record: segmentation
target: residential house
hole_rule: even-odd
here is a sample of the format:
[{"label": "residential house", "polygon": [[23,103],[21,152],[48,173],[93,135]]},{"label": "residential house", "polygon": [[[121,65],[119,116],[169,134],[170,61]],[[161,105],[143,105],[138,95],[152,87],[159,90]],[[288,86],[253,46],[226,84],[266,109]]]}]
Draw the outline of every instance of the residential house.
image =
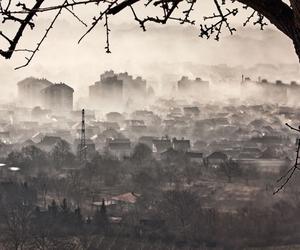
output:
[{"label": "residential house", "polygon": [[125,138],[124,139],[120,139],[116,138],[117,139],[108,138],[106,142],[106,147],[109,152],[113,155],[120,159],[124,157],[129,157],[132,151],[131,147],[131,143],[129,139]]},{"label": "residential house", "polygon": [[190,151],[191,147],[190,142],[190,140],[183,139],[185,138],[179,139],[173,138],[172,141],[172,147],[174,150],[181,151],[185,152]]},{"label": "residential house", "polygon": [[166,149],[172,148],[172,144],[170,139],[166,136],[167,137],[163,137],[160,139],[156,139],[152,141],[152,149],[153,153],[163,153],[161,152],[168,150]]}]

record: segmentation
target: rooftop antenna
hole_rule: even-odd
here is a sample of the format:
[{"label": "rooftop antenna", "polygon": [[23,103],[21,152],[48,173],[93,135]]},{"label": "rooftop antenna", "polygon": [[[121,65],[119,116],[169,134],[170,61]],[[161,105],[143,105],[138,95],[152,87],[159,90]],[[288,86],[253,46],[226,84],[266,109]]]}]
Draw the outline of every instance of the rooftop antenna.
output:
[{"label": "rooftop antenna", "polygon": [[82,117],[81,126],[80,143],[79,153],[80,161],[81,165],[85,165],[85,164],[87,160],[87,148],[86,144],[85,127],[85,111],[86,110],[82,109]]}]

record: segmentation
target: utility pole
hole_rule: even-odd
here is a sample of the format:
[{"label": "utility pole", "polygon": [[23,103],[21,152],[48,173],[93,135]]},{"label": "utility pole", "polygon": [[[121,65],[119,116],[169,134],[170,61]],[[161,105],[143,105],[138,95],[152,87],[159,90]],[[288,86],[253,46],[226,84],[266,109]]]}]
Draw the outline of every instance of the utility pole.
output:
[{"label": "utility pole", "polygon": [[86,110],[82,109],[82,114],[81,127],[80,142],[79,155],[80,159],[80,163],[81,165],[85,165],[87,160],[87,148],[86,144],[85,127],[85,111]]}]

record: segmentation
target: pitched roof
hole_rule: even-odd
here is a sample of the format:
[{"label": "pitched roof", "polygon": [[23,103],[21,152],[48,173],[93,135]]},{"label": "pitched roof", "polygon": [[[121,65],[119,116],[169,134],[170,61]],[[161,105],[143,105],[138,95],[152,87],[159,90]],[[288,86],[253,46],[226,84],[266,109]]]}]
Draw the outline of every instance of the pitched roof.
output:
[{"label": "pitched roof", "polygon": [[186,155],[190,158],[195,158],[193,159],[199,158],[203,158],[203,153],[197,152],[186,152]]},{"label": "pitched roof", "polygon": [[132,192],[130,193],[125,193],[117,196],[111,197],[111,200],[120,201],[133,204],[135,203],[137,199],[140,195],[141,194],[136,194]]},{"label": "pitched roof", "polygon": [[64,83],[58,83],[50,85],[44,89],[43,88],[43,92],[51,91],[52,90],[57,89],[61,89],[61,88],[70,90],[70,91],[74,92],[74,89],[73,88],[69,86]]},{"label": "pitched roof", "polygon": [[125,138],[123,139],[109,139],[107,142],[107,144],[110,150],[130,150],[131,148],[131,143],[129,139]]},{"label": "pitched roof", "polygon": [[53,136],[46,136],[41,140],[42,141],[37,144],[42,145],[53,145],[57,143],[57,142],[63,140],[59,137]]},{"label": "pitched roof", "polygon": [[226,160],[228,157],[225,153],[217,151],[211,154],[206,158],[210,159],[215,159]]},{"label": "pitched roof", "polygon": [[190,149],[190,140],[186,140],[182,139],[182,140],[173,139],[172,141],[173,147],[174,149],[179,150],[186,150]]},{"label": "pitched roof", "polygon": [[169,139],[160,139],[156,140],[157,139],[153,140],[153,144],[156,148],[158,152],[160,152],[172,147],[171,142],[171,140]]},{"label": "pitched roof", "polygon": [[52,85],[52,84],[53,83],[48,80],[44,78],[41,79],[33,77],[28,77],[22,80],[17,83],[18,86],[23,85],[44,85],[46,87]]}]

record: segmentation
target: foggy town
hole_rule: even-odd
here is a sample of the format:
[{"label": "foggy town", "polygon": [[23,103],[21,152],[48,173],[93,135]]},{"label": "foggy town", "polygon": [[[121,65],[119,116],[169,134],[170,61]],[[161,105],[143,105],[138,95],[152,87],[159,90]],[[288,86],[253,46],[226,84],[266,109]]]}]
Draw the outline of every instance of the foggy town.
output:
[{"label": "foggy town", "polygon": [[[214,100],[210,82],[200,78],[190,79],[184,76],[175,83],[170,97],[159,97],[143,77],[134,77],[128,73],[117,73],[111,70],[101,74],[99,79],[89,86],[89,97],[79,99],[75,110],[72,86],[62,83],[53,83],[48,80],[29,77],[17,83],[18,95],[16,102],[1,104],[0,140],[1,173],[1,227],[4,233],[0,237],[1,245],[12,244],[16,247],[26,246],[32,249],[42,249],[50,245],[52,249],[118,249],[125,244],[127,249],[191,249],[216,249],[220,246],[232,249],[237,246],[263,246],[272,240],[276,244],[298,244],[299,221],[294,219],[300,208],[298,177],[294,176],[286,186],[276,181],[288,171],[295,161],[299,133],[287,127],[300,125],[300,109],[287,103],[296,102],[300,95],[300,85],[296,83],[270,82],[266,79],[251,80],[248,76],[241,76],[239,98],[230,97],[224,101]],[[280,192],[282,188],[289,192]],[[201,92],[201,98],[196,97]]]},{"label": "foggy town", "polygon": [[0,0],[0,250],[300,250],[300,0],[36,0]]}]

